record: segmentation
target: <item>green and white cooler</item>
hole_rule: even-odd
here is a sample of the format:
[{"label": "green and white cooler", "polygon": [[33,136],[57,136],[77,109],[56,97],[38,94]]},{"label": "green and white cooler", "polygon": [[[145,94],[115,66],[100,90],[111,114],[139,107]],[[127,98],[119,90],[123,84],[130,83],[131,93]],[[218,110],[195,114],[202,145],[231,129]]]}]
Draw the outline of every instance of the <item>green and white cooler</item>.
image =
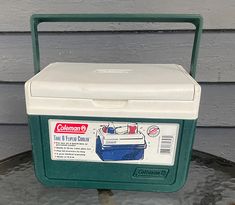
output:
[{"label": "green and white cooler", "polygon": [[[196,64],[201,28],[201,17],[197,15],[110,15],[34,15],[31,19],[35,71],[36,75],[26,82],[25,87],[26,105],[32,140],[32,146],[36,175],[43,184],[51,186],[75,187],[104,189],[116,189],[150,191],[174,191],[182,187],[187,177],[200,101],[201,89],[199,85],[194,79]],[[109,21],[112,16],[112,22],[152,22],[156,21],[165,22],[192,22],[196,27],[196,32],[193,50],[190,76],[181,65],[174,64],[118,64],[96,63],[75,63],[59,62],[53,63],[40,71],[37,25],[42,22],[75,21],[104,22]]]}]

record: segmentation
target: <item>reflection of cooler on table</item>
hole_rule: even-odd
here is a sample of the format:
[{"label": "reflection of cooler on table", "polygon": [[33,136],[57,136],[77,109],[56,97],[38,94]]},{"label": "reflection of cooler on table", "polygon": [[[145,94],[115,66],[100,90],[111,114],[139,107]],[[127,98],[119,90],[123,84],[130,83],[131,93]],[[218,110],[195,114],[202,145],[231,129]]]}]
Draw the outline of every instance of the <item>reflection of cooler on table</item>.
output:
[{"label": "reflection of cooler on table", "polygon": [[114,125],[110,126],[111,125],[104,126],[97,131],[96,148],[96,152],[100,158],[104,161],[108,161],[129,160],[139,160],[144,158],[144,150],[146,147],[145,137],[142,133],[138,131],[138,125],[136,124],[130,124],[132,125],[121,126],[115,127]]}]

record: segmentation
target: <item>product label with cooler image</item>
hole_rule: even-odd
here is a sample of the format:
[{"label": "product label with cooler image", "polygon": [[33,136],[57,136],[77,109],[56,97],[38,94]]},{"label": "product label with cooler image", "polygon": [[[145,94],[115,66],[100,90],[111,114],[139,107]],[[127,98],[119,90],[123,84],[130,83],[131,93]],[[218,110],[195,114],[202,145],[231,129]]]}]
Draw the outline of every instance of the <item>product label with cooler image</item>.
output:
[{"label": "product label with cooler image", "polygon": [[142,132],[138,130],[138,124],[136,123],[129,124],[119,125],[112,123],[108,124],[110,125],[105,125],[97,131],[96,142],[96,152],[102,161],[110,161],[115,160],[113,161],[124,160],[140,160],[144,159],[144,150],[148,147],[145,140],[145,136]]},{"label": "product label with cooler image", "polygon": [[159,123],[125,122],[84,121],[80,120],[67,120],[49,119],[49,132],[50,140],[51,158],[52,160],[73,161],[81,161],[102,162],[107,163],[111,162],[120,163],[166,165],[170,166],[174,165],[175,157],[179,128],[179,124],[173,123]]}]

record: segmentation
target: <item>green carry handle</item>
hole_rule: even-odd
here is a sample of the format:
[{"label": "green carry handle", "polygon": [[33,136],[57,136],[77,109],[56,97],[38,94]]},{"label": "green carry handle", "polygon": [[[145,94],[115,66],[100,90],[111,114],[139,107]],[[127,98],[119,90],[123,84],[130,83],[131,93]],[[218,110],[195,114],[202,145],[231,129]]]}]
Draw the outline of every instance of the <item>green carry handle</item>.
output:
[{"label": "green carry handle", "polygon": [[194,40],[191,58],[190,75],[195,78],[197,63],[199,48],[200,41],[202,30],[203,19],[200,15],[188,14],[33,14],[30,20],[31,26],[31,30],[33,51],[34,73],[38,73],[40,70],[40,54],[39,50],[38,29],[38,24],[45,22],[156,22],[177,23],[190,23],[194,25],[196,29],[195,32]]}]

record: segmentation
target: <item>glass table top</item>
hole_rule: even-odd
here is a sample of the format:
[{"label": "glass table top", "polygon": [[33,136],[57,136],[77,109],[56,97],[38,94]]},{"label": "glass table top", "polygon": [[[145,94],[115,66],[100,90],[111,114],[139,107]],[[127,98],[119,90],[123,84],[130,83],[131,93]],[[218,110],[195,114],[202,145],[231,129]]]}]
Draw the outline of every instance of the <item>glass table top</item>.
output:
[{"label": "glass table top", "polygon": [[109,190],[82,189],[72,188],[49,188],[40,184],[35,177],[33,167],[31,152],[26,152],[9,158],[4,160],[0,161],[0,205],[31,205],[35,204],[46,205],[56,205],[65,204],[70,205],[77,204],[81,205],[86,204],[123,205],[140,205],[144,204],[149,205],[160,205],[164,204],[173,205],[182,205],[186,204],[201,205],[228,205],[235,205],[235,163],[212,155],[194,150],[192,157],[188,179],[184,187],[177,192],[171,193],[141,192],[131,191]]}]

